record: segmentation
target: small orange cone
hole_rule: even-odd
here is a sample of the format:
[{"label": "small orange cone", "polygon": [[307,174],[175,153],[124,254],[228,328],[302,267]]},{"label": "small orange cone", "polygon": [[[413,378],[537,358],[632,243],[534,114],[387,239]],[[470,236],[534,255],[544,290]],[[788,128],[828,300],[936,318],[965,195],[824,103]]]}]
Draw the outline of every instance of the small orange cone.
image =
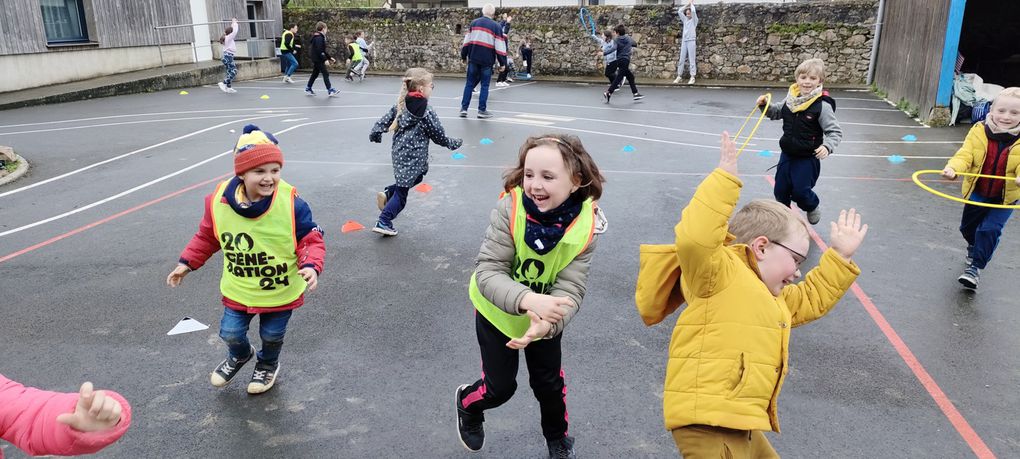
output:
[{"label": "small orange cone", "polygon": [[341,231],[343,233],[347,233],[364,229],[365,227],[359,223],[353,220],[349,220],[342,226]]},{"label": "small orange cone", "polygon": [[417,191],[423,193],[427,193],[433,190],[433,187],[426,183],[422,183],[413,188]]}]

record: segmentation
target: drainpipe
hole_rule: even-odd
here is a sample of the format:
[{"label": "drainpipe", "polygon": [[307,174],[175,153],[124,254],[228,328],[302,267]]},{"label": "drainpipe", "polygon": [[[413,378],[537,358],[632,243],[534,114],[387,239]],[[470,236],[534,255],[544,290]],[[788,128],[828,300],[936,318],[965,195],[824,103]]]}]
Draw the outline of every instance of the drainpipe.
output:
[{"label": "drainpipe", "polygon": [[882,24],[884,20],[884,8],[885,0],[880,0],[878,8],[875,33],[874,36],[867,77],[866,78],[866,85],[871,85],[873,81],[881,32]]}]

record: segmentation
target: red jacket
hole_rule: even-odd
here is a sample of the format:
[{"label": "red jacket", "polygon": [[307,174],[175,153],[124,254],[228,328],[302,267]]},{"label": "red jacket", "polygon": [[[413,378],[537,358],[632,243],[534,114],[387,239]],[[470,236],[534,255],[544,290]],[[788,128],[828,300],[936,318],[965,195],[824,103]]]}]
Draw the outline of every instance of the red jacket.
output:
[{"label": "red jacket", "polygon": [[[110,430],[99,432],[81,432],[57,421],[58,414],[73,413],[78,399],[78,394],[53,392],[26,387],[5,377],[0,374],[0,437],[33,456],[44,455],[72,456],[94,453],[115,442],[127,431],[131,423],[131,408],[127,401],[118,393],[110,391],[103,391],[118,401],[123,408],[119,424]],[[0,449],[0,459],[4,456]]]},{"label": "red jacket", "polygon": [[[311,212],[308,205],[301,198],[295,197],[294,209],[298,241],[297,247],[298,263],[300,268],[310,267],[321,273],[324,265],[325,245],[322,232],[312,219]],[[213,229],[212,222],[212,193],[205,198],[205,211],[198,230],[181,254],[180,262],[197,271],[213,255],[221,249],[220,243]],[[251,314],[273,312],[294,309],[303,305],[303,295],[288,304],[273,308],[252,308],[223,297],[222,302],[226,307]],[[260,212],[257,204],[249,209],[240,209],[228,198],[234,191],[238,179],[235,177],[222,196],[217,197],[220,201],[231,205],[240,215],[252,218],[256,217],[265,211],[267,207]],[[268,204],[270,200],[259,201]]]}]

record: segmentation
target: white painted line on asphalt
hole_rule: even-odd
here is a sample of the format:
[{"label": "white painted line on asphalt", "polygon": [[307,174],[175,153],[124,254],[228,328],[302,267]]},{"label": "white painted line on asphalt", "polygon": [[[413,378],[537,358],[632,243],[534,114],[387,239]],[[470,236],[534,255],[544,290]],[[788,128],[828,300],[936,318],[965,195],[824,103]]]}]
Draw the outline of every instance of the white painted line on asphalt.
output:
[{"label": "white painted line on asphalt", "polygon": [[514,116],[521,118],[527,118],[534,119],[557,122],[567,122],[574,121],[576,118],[570,118],[558,116],[540,114],[530,113],[522,113]]},{"label": "white painted line on asphalt", "polygon": [[482,121],[508,123],[517,124],[537,126],[550,126],[555,124],[554,122],[537,120],[523,119],[512,117],[498,117],[494,118],[488,119]]},{"label": "white painted line on asphalt", "polygon": [[[209,119],[236,118],[237,114],[232,114],[228,115],[222,115],[199,117],[191,117],[129,121],[110,123],[52,128],[10,132],[0,132],[0,136],[9,135],[15,135],[35,133],[60,131],[92,128],[118,126],[136,124],[159,123],[165,122]],[[290,115],[288,113],[283,113],[278,116]]]},{"label": "white painted line on asphalt", "polygon": [[[253,107],[249,108],[214,109],[204,110],[175,111],[167,112],[162,112],[140,113],[115,115],[63,120],[54,120],[42,122],[29,123],[6,125],[0,125],[0,129],[18,127],[52,124],[66,123],[107,119],[125,118],[141,116],[177,115],[184,114],[207,113],[244,111],[251,111],[260,110],[261,108]],[[284,109],[288,110],[294,108],[311,108],[309,107],[291,107]]]},{"label": "white painted line on asphalt", "polygon": [[896,109],[874,108],[870,108],[848,107],[841,107],[840,110],[847,110],[870,111],[877,111],[892,112],[896,112],[901,111]]},{"label": "white painted line on asphalt", "polygon": [[[266,116],[246,118],[233,120],[199,130],[139,149],[102,161],[38,182],[8,191],[0,194],[0,198],[25,191],[45,184],[71,176],[99,166],[165,145],[215,129],[232,124],[248,121],[284,115],[272,115]],[[10,233],[2,233],[1,236]]]},{"label": "white painted line on asphalt", "polygon": [[[58,215],[6,231],[0,233],[0,237],[9,235],[67,217],[117,199],[184,173],[233,152],[231,150],[227,150],[190,166],[142,184],[109,197]],[[274,133],[278,136],[299,127],[328,122],[357,120],[364,119],[376,119],[376,117],[360,117],[356,118],[345,118],[317,121],[296,125]],[[0,197],[45,183],[41,182],[21,189],[11,191],[0,195]],[[202,132],[203,130],[147,148],[150,148]],[[47,180],[47,182],[55,180],[71,174],[71,173]],[[220,125],[205,129],[207,130],[222,126]],[[72,173],[81,172],[84,168]],[[103,163],[96,163],[92,167]],[[103,162],[112,161],[112,159]]]},{"label": "white painted line on asphalt", "polygon": [[533,81],[529,82],[516,84],[512,84],[509,86],[494,88],[490,87],[489,92],[493,92],[508,89],[521,87],[531,85],[537,83],[536,81]]},{"label": "white painted line on asphalt", "polygon": [[[669,176],[708,176],[711,171],[699,172],[674,172],[601,169],[602,173],[614,174],[658,175]],[[328,161],[298,160],[288,160],[288,164],[329,165],[383,167],[392,167],[392,163],[372,162]],[[451,168],[474,169],[510,169],[512,165],[484,165],[450,164],[430,163],[429,168]],[[855,177],[851,176],[833,176],[821,175],[818,179],[881,181],[912,182],[910,178]],[[753,174],[741,173],[741,176],[763,177],[770,174]]]},{"label": "white painted line on asphalt", "polygon": [[281,122],[285,123],[301,121],[309,119],[310,118],[298,118],[294,119],[285,119],[281,121]]}]

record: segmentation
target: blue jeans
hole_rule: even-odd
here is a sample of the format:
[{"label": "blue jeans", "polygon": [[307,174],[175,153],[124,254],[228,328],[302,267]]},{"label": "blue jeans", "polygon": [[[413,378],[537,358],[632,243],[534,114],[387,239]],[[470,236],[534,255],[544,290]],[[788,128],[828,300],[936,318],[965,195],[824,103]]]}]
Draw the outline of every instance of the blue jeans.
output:
[{"label": "blue jeans", "polygon": [[392,220],[396,218],[398,214],[402,211],[406,204],[407,196],[410,188],[422,182],[425,175],[419,175],[415,180],[411,187],[405,187],[394,184],[386,187],[385,192],[388,198],[387,202],[379,217],[379,221],[387,225],[392,225]]},{"label": "blue jeans", "polygon": [[237,69],[234,60],[234,54],[224,53],[222,57],[221,61],[226,68],[226,76],[223,81],[227,87],[230,87],[233,80],[237,73]]},{"label": "blue jeans", "polygon": [[783,152],[780,157],[775,177],[774,196],[777,201],[787,206],[796,201],[799,208],[805,212],[809,212],[816,209],[819,204],[819,197],[812,191],[820,174],[820,160],[813,156],[807,157],[797,157]]},{"label": "blue jeans", "polygon": [[220,326],[220,336],[227,345],[228,349],[228,356],[235,359],[244,359],[250,356],[250,345],[247,335],[250,322],[256,315],[260,316],[259,333],[262,340],[262,350],[257,353],[258,361],[274,366],[278,361],[282,347],[287,325],[292,314],[292,310],[255,314],[250,314],[224,307],[224,313]]},{"label": "blue jeans", "polygon": [[461,110],[467,110],[470,104],[474,87],[480,83],[481,87],[479,96],[478,111],[486,111],[489,86],[492,74],[492,66],[484,66],[473,62],[469,62],[467,68],[467,73],[465,86],[462,99]]},{"label": "blue jeans", "polygon": [[286,52],[281,55],[281,60],[284,61],[285,67],[284,71],[285,75],[291,77],[298,67],[298,62],[294,54],[289,52]]},{"label": "blue jeans", "polygon": [[[984,269],[991,258],[999,242],[1001,234],[1005,224],[1012,214],[1012,209],[998,209],[966,204],[964,208],[961,220],[960,230],[968,245],[968,254],[973,260],[973,266],[979,269]],[[987,203],[1000,203],[1001,199],[982,196],[976,192],[972,192],[969,198],[971,201]]]}]

